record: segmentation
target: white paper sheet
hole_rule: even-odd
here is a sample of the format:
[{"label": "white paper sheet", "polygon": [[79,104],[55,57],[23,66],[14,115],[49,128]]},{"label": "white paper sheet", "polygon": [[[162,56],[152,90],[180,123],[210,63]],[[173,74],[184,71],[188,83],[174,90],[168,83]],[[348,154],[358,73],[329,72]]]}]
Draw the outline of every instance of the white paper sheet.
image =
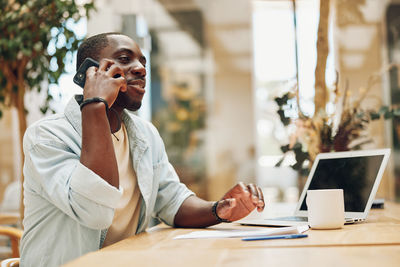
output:
[{"label": "white paper sheet", "polygon": [[212,238],[231,238],[238,237],[236,238],[249,237],[268,236],[272,235],[291,234],[299,234],[304,232],[308,230],[310,226],[304,225],[300,226],[296,226],[276,228],[258,229],[251,230],[233,229],[226,229],[222,230],[212,229],[196,231],[192,232],[188,234],[180,235],[173,238],[174,239],[189,239]]}]

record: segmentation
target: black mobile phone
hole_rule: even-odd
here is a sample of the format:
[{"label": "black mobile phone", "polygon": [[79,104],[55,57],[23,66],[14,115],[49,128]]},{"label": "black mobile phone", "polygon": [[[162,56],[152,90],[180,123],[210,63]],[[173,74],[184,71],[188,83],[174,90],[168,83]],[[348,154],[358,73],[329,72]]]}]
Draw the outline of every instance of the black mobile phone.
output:
[{"label": "black mobile phone", "polygon": [[83,88],[84,88],[85,83],[86,79],[86,72],[88,68],[92,66],[99,67],[99,63],[93,59],[91,58],[86,58],[80,66],[73,78],[73,81],[78,85]]}]

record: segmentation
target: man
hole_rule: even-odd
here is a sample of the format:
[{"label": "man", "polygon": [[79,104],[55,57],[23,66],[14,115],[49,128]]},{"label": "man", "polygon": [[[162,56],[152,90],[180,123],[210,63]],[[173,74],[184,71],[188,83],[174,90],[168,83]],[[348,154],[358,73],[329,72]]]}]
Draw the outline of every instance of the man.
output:
[{"label": "man", "polygon": [[90,57],[99,61],[99,68],[92,67],[88,69],[82,98],[76,97],[70,100],[63,114],[45,118],[29,127],[24,137],[25,162],[24,167],[24,203],[25,207],[24,234],[21,241],[21,266],[56,266],[145,230],[151,218],[156,217],[169,225],[177,227],[206,227],[224,221],[234,221],[244,217],[256,208],[261,212],[265,206],[261,190],[253,185],[238,184],[233,188],[218,202],[208,202],[197,197],[180,182],[173,168],[169,163],[162,140],[154,126],[129,112],[139,109],[145,92],[146,60],[137,44],[127,36],[117,33],[107,33],[94,36],[84,41],[78,51],[77,67],[81,64],[85,58]]}]

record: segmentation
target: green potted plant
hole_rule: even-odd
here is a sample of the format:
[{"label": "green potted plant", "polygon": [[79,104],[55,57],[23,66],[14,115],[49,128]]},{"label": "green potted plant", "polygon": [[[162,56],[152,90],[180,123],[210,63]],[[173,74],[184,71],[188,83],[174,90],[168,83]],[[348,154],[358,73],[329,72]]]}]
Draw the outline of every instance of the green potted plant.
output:
[{"label": "green potted plant", "polygon": [[[14,107],[18,110],[19,132],[22,152],[22,138],[27,126],[26,119],[26,110],[24,100],[25,92],[29,90],[47,90],[47,88],[41,88],[42,82],[47,79],[51,83],[56,83],[63,72],[67,59],[66,55],[77,49],[80,40],[69,25],[88,15],[90,10],[94,8],[93,0],[81,5],[72,0],[9,0],[0,2],[0,119],[5,108]],[[47,110],[49,101],[53,97],[48,93],[46,104],[40,109],[44,114]],[[48,49],[50,42],[54,42],[55,50],[50,53]]]}]

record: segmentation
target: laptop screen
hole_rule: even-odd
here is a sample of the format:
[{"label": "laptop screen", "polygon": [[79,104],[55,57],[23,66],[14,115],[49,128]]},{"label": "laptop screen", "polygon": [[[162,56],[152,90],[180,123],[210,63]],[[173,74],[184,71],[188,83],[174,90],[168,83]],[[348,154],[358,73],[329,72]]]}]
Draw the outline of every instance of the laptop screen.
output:
[{"label": "laptop screen", "polygon": [[[325,189],[343,189],[344,193],[345,211],[348,212],[364,212],[377,175],[385,155],[375,155],[373,156],[363,156],[327,159],[320,159],[317,166],[309,186],[308,190]],[[300,210],[305,211],[307,210],[305,197],[301,205]]]}]

